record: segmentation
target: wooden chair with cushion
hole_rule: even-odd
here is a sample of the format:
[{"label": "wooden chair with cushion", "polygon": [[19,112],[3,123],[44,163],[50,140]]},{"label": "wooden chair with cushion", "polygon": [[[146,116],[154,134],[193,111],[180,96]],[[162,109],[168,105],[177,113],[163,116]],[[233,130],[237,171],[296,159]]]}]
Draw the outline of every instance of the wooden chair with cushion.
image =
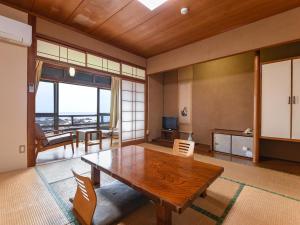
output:
[{"label": "wooden chair with cushion", "polygon": [[36,123],[35,125],[35,129],[36,149],[36,158],[39,152],[41,152],[58,147],[62,146],[71,145],[73,154],[74,154],[74,150],[73,139],[76,136],[72,134],[74,132],[57,133],[54,132],[52,135],[46,135],[46,132],[43,131],[38,123]]},{"label": "wooden chair with cushion", "polygon": [[121,182],[117,181],[94,190],[91,180],[89,178],[78,175],[77,173],[73,171],[74,176],[77,183],[77,188],[74,199],[69,199],[73,204],[73,210],[74,214],[79,222],[84,225],[107,225],[114,224],[148,202],[148,200],[145,196],[129,187]]},{"label": "wooden chair with cushion", "polygon": [[174,142],[173,149],[173,153],[177,155],[187,157],[191,157],[193,156],[195,143],[192,141],[177,139],[175,139]]}]

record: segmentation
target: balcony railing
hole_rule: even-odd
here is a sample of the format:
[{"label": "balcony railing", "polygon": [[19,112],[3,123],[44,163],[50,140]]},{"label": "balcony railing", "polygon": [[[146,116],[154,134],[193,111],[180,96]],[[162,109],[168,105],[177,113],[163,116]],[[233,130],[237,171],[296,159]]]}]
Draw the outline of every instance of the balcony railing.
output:
[{"label": "balcony railing", "polygon": [[36,122],[39,123],[44,131],[54,130],[71,131],[69,130],[83,129],[100,128],[105,129],[109,127],[110,118],[110,114],[108,113],[104,113],[89,115],[59,115],[52,113],[36,113]]}]

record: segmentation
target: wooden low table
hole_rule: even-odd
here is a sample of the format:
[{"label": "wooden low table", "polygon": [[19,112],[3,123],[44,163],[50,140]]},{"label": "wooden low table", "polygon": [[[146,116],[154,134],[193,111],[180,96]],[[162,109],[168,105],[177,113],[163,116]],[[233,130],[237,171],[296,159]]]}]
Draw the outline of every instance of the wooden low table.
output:
[{"label": "wooden low table", "polygon": [[91,177],[94,185],[100,186],[100,170],[133,188],[143,193],[155,202],[156,207],[157,225],[172,225],[172,211],[182,213],[184,209],[191,205],[194,199],[200,195],[205,193],[210,184],[222,174],[225,168],[197,161],[191,159],[160,152],[138,146],[129,146],[87,155],[80,157],[83,161],[91,165]]},{"label": "wooden low table", "polygon": [[[98,145],[98,143],[101,150],[102,148],[102,139],[106,138],[111,137],[112,131],[113,130],[109,130],[91,129],[84,129],[80,130],[76,130],[76,147],[80,146],[79,145],[79,134],[83,134],[84,135],[85,151],[86,153],[88,150],[88,146],[94,145]],[[96,134],[99,140],[97,141],[91,141],[93,133],[94,134]]]}]

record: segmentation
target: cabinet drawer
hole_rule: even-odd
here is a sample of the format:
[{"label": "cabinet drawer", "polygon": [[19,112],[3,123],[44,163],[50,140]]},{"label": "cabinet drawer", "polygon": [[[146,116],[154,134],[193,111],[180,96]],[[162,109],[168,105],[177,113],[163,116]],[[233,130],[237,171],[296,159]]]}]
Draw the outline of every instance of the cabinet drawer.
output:
[{"label": "cabinet drawer", "polygon": [[231,151],[231,137],[230,135],[218,134],[214,134],[214,150],[217,151],[221,152],[230,153]]},{"label": "cabinet drawer", "polygon": [[234,136],[232,138],[232,154],[246,157],[250,157],[252,158],[253,140],[253,138],[252,137]]}]

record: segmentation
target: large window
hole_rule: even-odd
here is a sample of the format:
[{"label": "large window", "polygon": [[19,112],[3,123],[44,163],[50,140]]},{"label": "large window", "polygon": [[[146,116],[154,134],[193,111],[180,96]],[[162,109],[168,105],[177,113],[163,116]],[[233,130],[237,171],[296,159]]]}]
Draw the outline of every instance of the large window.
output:
[{"label": "large window", "polygon": [[[111,102],[110,90],[93,87],[54,82],[45,82],[41,81],[39,85],[36,97],[36,121],[41,125],[44,130],[60,129],[61,130],[72,130],[82,128],[108,128],[110,120],[110,100]],[[99,98],[96,96],[99,95]]]},{"label": "large window", "polygon": [[141,83],[134,82],[122,80],[122,141],[127,141],[139,139],[143,139],[145,131],[145,85]]},{"label": "large window", "polygon": [[71,128],[73,127],[77,128],[81,128],[95,126],[97,125],[97,88],[61,83],[59,85],[59,100],[58,98],[59,106],[59,127]]},{"label": "large window", "polygon": [[44,129],[48,130],[53,129],[54,125],[54,84],[49,82],[41,82],[43,81],[39,82],[38,91],[36,97],[36,114],[39,115],[36,119],[36,123],[37,121]]},{"label": "large window", "polygon": [[110,121],[110,109],[111,101],[110,103],[111,97],[111,90],[100,89],[99,92],[99,110],[100,114],[99,117],[100,123],[109,123]]}]

